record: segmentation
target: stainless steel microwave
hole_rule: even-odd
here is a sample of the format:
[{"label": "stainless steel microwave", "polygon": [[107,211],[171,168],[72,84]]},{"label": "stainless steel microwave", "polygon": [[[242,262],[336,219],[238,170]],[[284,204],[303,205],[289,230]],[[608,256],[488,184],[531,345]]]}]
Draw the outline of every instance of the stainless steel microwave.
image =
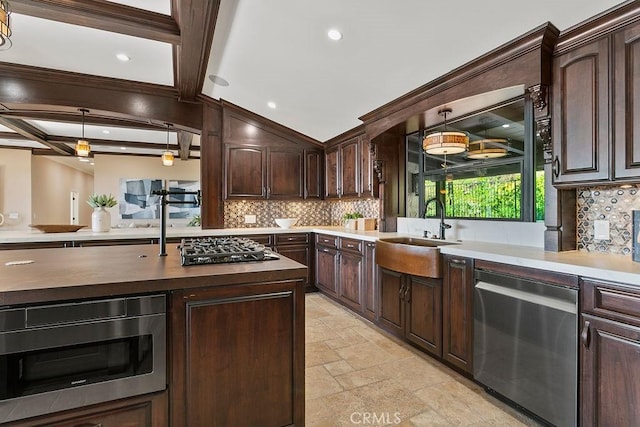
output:
[{"label": "stainless steel microwave", "polygon": [[54,304],[0,309],[0,423],[7,422],[166,389],[166,298],[164,294]]}]

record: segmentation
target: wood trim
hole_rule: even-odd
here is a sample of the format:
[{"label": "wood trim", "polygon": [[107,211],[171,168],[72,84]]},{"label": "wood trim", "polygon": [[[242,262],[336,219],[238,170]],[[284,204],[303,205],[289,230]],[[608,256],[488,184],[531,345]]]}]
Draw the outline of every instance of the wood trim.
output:
[{"label": "wood trim", "polygon": [[567,51],[575,48],[612,33],[636,21],[640,20],[640,3],[636,0],[628,0],[624,2],[571,27],[562,31],[559,35],[554,52],[554,56],[561,55]]},{"label": "wood trim", "polygon": [[537,84],[550,84],[551,74],[543,69],[550,63],[545,56],[550,56],[551,50],[559,33],[558,29],[550,23],[546,23],[519,37],[481,56],[369,113],[359,117],[364,123],[367,134],[373,138],[416,115],[449,101],[511,86],[524,85],[525,88]]},{"label": "wood trim", "polygon": [[[81,123],[82,119],[75,109],[73,112],[61,111],[31,110],[26,109],[22,110],[14,108],[9,111],[0,110],[0,117],[4,117],[27,120],[39,120],[72,123]],[[166,130],[166,128],[160,124],[145,122],[141,122],[139,119],[116,118],[91,115],[85,116],[85,124],[121,127],[151,130]],[[0,132],[0,137],[2,137],[2,132]]]},{"label": "wood trim", "polygon": [[224,215],[222,198],[223,162],[223,155],[221,133],[222,110],[216,103],[206,102],[203,105],[203,127],[200,144],[201,162],[201,190],[202,200],[207,201],[201,205],[201,224],[203,229],[224,228]]},{"label": "wood trim", "polygon": [[228,115],[251,124],[263,130],[267,131],[297,144],[301,141],[324,149],[325,145],[319,141],[285,126],[224,100],[220,100],[223,110],[223,117]]},{"label": "wood trim", "polygon": [[[90,144],[110,146],[121,146],[135,148],[155,149],[164,151],[166,148],[166,144],[162,143],[137,142],[117,140],[98,139],[92,138],[89,140]],[[78,138],[64,136],[50,135],[47,138],[48,140],[67,144],[71,143],[75,144]],[[181,147],[177,144],[169,144],[169,150],[178,151]],[[192,146],[189,151],[199,151],[199,146]],[[124,153],[128,155],[132,153]]]},{"label": "wood trim", "polygon": [[540,280],[547,283],[578,288],[579,284],[578,276],[550,271],[543,270],[527,267],[523,267],[476,259],[474,262],[474,268],[479,269],[488,270],[500,273],[503,273],[515,276],[521,276],[527,279]]},{"label": "wood trim", "polygon": [[178,26],[172,17],[158,13],[120,4],[102,0],[12,0],[11,5],[13,12],[25,15],[112,32],[174,44],[178,44],[182,38]]},{"label": "wood trim", "polygon": [[342,133],[342,134],[336,136],[326,141],[325,142],[325,146],[328,147],[333,146],[346,141],[353,138],[365,135],[364,123],[360,125]]},{"label": "wood trim", "polygon": [[0,124],[13,130],[27,139],[38,142],[47,146],[58,153],[68,155],[76,155],[73,149],[63,144],[52,142],[46,134],[45,134],[37,128],[24,121],[17,119],[0,117]]},{"label": "wood trim", "polygon": [[219,0],[180,0],[173,4],[177,22],[181,30],[180,44],[174,51],[174,59],[175,78],[180,100],[194,100],[202,89],[207,68],[220,2]]},{"label": "wood trim", "polygon": [[25,109],[25,93],[29,96],[27,101],[33,109],[44,109],[48,111],[75,111],[80,107],[90,109],[92,115],[128,120],[146,121],[162,127],[168,122],[178,127],[198,134],[202,127],[202,102],[180,102],[176,89],[165,86],[47,69],[0,62],[0,75],[4,76],[0,82],[0,102],[7,108]]}]

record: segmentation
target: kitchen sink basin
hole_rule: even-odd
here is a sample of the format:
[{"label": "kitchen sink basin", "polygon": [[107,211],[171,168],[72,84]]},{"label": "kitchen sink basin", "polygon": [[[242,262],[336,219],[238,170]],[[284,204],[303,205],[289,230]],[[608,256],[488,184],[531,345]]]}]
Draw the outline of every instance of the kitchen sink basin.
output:
[{"label": "kitchen sink basin", "polygon": [[391,238],[379,239],[376,243],[376,262],[380,267],[397,272],[402,273],[425,277],[438,278],[442,277],[442,261],[439,247],[444,245],[457,244],[453,242],[441,241],[410,237],[397,237]]}]

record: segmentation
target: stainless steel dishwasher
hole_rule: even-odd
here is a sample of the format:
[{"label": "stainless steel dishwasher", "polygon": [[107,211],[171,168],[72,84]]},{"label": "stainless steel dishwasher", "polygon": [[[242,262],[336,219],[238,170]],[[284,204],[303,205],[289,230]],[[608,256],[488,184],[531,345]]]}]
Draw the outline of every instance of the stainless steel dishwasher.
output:
[{"label": "stainless steel dishwasher", "polygon": [[489,392],[494,392],[555,426],[577,426],[578,308],[578,290],[483,270],[475,270],[474,308],[474,379],[484,385]]}]

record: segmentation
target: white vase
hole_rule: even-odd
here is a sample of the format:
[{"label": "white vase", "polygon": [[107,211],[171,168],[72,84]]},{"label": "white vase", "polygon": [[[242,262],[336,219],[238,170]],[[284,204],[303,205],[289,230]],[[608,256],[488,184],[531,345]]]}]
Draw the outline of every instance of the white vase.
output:
[{"label": "white vase", "polygon": [[92,232],[109,232],[111,225],[110,214],[103,206],[98,208],[94,208],[94,212],[92,214]]}]

